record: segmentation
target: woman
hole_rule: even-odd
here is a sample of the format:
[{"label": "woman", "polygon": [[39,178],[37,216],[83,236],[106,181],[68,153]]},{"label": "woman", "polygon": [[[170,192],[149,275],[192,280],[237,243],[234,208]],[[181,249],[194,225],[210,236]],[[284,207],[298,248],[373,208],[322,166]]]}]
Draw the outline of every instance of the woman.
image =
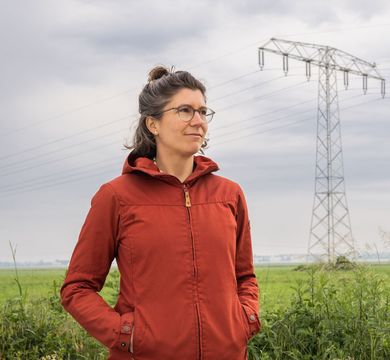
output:
[{"label": "woman", "polygon": [[[212,173],[218,170],[217,164],[205,156],[193,156],[206,146],[208,123],[215,113],[206,106],[205,86],[188,72],[169,70],[163,67],[156,67],[149,73],[149,80],[139,96],[140,117],[131,152],[124,164],[122,175],[103,185],[95,195],[72,257],[61,293],[63,306],[89,333],[110,349],[110,359],[165,360],[242,360],[247,358],[246,342],[261,329],[258,314],[258,288],[253,266],[249,221],[245,198],[238,184]],[[111,308],[97,293],[101,290],[113,259],[117,262],[120,275],[120,292],[115,309]]]}]

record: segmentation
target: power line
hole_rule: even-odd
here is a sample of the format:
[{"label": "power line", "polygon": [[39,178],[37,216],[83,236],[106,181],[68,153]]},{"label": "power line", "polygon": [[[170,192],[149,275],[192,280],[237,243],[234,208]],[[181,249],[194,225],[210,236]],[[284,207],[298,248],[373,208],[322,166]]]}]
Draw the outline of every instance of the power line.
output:
[{"label": "power line", "polygon": [[[257,134],[260,134],[275,130],[280,128],[289,127],[298,123],[307,121],[313,119],[312,115],[310,118],[303,119],[296,121],[290,123],[284,124],[260,131],[255,132],[248,135],[246,135],[227,140],[227,141],[216,143],[213,145],[219,145],[227,142],[236,141],[236,140]],[[52,181],[60,180],[59,184],[63,184],[63,177],[71,177],[77,175],[83,174],[91,170],[86,171],[84,170],[80,172],[73,172],[70,174],[66,174],[62,173],[61,179],[47,180],[46,178],[42,179],[36,179],[34,184],[27,184],[27,188],[31,188],[35,189],[37,185],[39,186],[47,183],[51,185]],[[21,189],[22,191],[26,188],[25,184],[20,183],[12,188],[12,184],[5,187],[9,187],[0,193],[11,193]],[[365,104],[373,101],[377,101],[379,99],[374,99],[368,101],[343,108],[344,110]],[[346,99],[348,100],[362,95],[356,95]],[[93,171],[101,169],[101,167],[96,168],[98,169],[93,169]],[[299,115],[298,114],[294,114],[288,117]],[[264,122],[259,125],[265,125]],[[273,123],[276,119],[272,121]],[[42,186],[38,188],[43,188]],[[56,185],[57,183],[53,184]]]},{"label": "power line", "polygon": [[[102,128],[113,124],[122,120],[137,116],[137,114],[132,114],[125,116],[121,117],[112,121],[106,122],[100,125],[89,128],[61,138],[57,139],[32,147],[11,154],[5,155],[0,157],[0,161],[28,152],[35,150],[67,140],[79,135],[94,131],[94,130]],[[243,92],[256,86],[260,86],[262,85],[280,79],[278,77],[249,87],[227,95],[225,96],[231,96],[237,94],[235,93]]]},{"label": "power line", "polygon": [[[57,115],[28,124],[19,128],[8,131],[4,133],[0,133],[0,137],[9,135],[41,124],[47,122],[61,118],[65,116],[85,109],[91,106],[106,102],[138,89],[138,87],[134,87],[110,96],[73,108]],[[227,52],[216,57],[187,67],[190,70],[216,61],[231,55],[233,55],[249,48],[260,44],[268,39],[268,37],[261,40],[249,43],[237,49]],[[315,32],[303,32],[299,33],[278,35],[284,37],[288,37],[300,35],[309,35],[327,33],[339,32],[359,29],[368,28],[383,27],[390,26],[390,23],[385,23],[383,24],[378,24],[363,26],[340,28],[336,30],[321,31]],[[228,81],[209,87],[209,89],[215,88],[230,82],[229,79]],[[261,71],[257,70],[242,76],[243,77]],[[240,79],[241,77],[230,80],[233,81]]]},{"label": "power line", "polygon": [[[10,154],[0,157],[0,160],[4,160],[28,152],[42,148],[46,146],[52,145],[65,140],[68,140],[76,136],[90,132],[95,130],[112,124],[132,116],[136,116],[136,114],[131,114],[112,121],[107,122],[97,126],[84,130],[78,132],[74,134],[64,137],[42,144],[29,148],[23,150],[15,153]],[[222,111],[249,101],[262,99],[279,92],[291,88],[289,87],[284,87],[273,92],[267,93],[257,97],[234,104],[231,104],[230,106],[217,110]],[[216,99],[221,99],[221,98],[234,95],[252,88],[256,86],[260,86],[270,82],[277,80],[285,76],[283,76],[268,80],[259,84],[256,84],[251,86],[223,96]],[[99,136],[93,138],[55,150],[54,152],[59,152],[63,150],[89,142],[102,137],[103,136]],[[28,160],[32,160],[39,157],[40,158],[43,156],[50,156],[53,152],[45,154],[37,156],[31,157],[28,159],[23,159],[23,163]],[[15,166],[22,162],[16,162],[18,163],[6,164],[0,167],[0,169]],[[103,137],[112,134],[118,133],[126,129],[121,129],[121,130],[112,132],[112,133],[104,135]],[[301,83],[297,84],[298,85],[305,83],[305,80]]]},{"label": "power line", "polygon": [[[21,169],[14,170],[7,173],[3,173],[2,176],[7,176],[18,173],[27,171],[28,170],[33,169],[44,166],[45,165],[64,160],[68,159],[73,157],[80,156],[80,153],[75,153],[77,154],[73,154],[57,159],[51,159],[51,160],[40,163],[30,166],[26,166]],[[114,141],[106,144],[100,145],[91,149],[85,150],[83,151],[82,155],[96,150],[100,150],[101,148],[106,147],[113,145],[118,145],[118,141]]]},{"label": "power line", "polygon": [[[41,158],[44,156],[49,156],[55,153],[96,140],[105,137],[124,131],[128,131],[127,127],[126,129],[117,130],[105,135],[94,137],[90,139],[82,141],[76,144],[72,144],[67,146],[62,147],[51,152],[39,155],[32,156],[32,157],[8,164],[0,165],[0,169],[17,166],[23,164],[27,161],[33,160],[37,158]],[[111,124],[118,121],[123,119],[125,117],[120,117],[122,118],[112,121],[108,122],[96,127],[94,127],[66,137],[65,138],[57,139],[47,143],[38,145],[32,148],[26,149],[25,150],[3,156],[0,160],[4,160],[18,155],[23,154],[28,151],[39,149],[44,147],[50,145],[72,138],[82,133],[86,133]],[[271,96],[275,93],[279,93],[280,92],[292,88],[290,87],[285,87],[272,92],[263,94],[263,95],[253,98],[257,100]],[[243,102],[236,104],[232,104],[227,107],[230,108],[252,100],[252,98]],[[238,93],[243,91],[246,89],[241,89],[236,92]],[[217,111],[222,111],[226,109],[222,108]],[[234,95],[234,93],[231,93],[230,96]],[[2,174],[3,175],[7,175],[10,173]],[[275,78],[274,81],[280,78]],[[269,83],[272,79],[268,81]]]},{"label": "power line", "polygon": [[[49,178],[57,177],[62,178],[64,174],[63,170],[57,171],[53,173],[45,174],[44,177],[42,176],[35,177],[31,179],[16,182],[6,185],[0,187],[0,192],[4,190],[11,189],[15,187],[31,185],[33,183],[39,183],[45,181]],[[98,161],[92,162],[78,166],[72,168],[67,170],[73,174],[78,172],[74,170],[79,170],[83,171],[87,168],[93,167],[94,165],[98,165],[112,161],[117,161],[119,157],[115,156],[117,157],[112,157],[108,159],[99,159]]]},{"label": "power line", "polygon": [[[48,154],[46,155],[52,155],[53,153],[57,153],[68,149],[76,147],[80,145],[104,138],[116,134],[123,132],[128,130],[128,128],[125,128],[118,130],[99,136],[90,139],[74,144],[69,145],[52,151]],[[19,162],[8,164],[1,166],[0,165],[0,169],[16,166],[20,165],[22,162],[23,164],[32,160],[37,159],[42,157],[42,155],[36,155],[29,158],[26,158]]]},{"label": "power line", "polygon": [[[22,164],[23,166],[21,169],[16,169],[2,174],[2,176],[7,176],[28,170],[33,169],[36,167],[40,167],[54,162],[67,159],[73,157],[77,156],[79,154],[71,154],[71,155],[63,157],[59,159],[54,159],[43,162],[36,165],[28,166],[24,166],[24,165],[26,161],[27,160],[23,160],[17,163],[18,165]],[[111,135],[117,133],[117,132],[113,132],[113,133],[103,135],[103,136],[93,138],[79,143],[75,145],[72,145],[65,148],[68,148],[81,145],[90,142],[99,138],[106,137]],[[98,147],[99,148],[94,148],[91,150],[84,151],[83,154],[87,152],[89,152],[100,148]],[[108,145],[117,144],[116,140],[115,142],[108,143]],[[41,156],[35,156],[34,158],[42,158],[42,154]],[[59,152],[62,150],[60,149],[59,149],[55,152]],[[124,129],[119,131],[117,131],[120,132],[128,129]],[[46,155],[52,155],[50,154],[52,153],[48,154]],[[102,145],[105,146],[107,145]]]},{"label": "power line", "polygon": [[[76,133],[68,136],[64,137],[42,144],[14,153],[0,157],[0,160],[4,160],[8,158],[23,154],[26,152],[34,150],[50,145],[72,138],[81,134],[87,133],[95,130],[112,124],[125,119],[129,117],[137,116],[137,114],[132,114],[112,121],[108,122],[102,124]],[[95,104],[103,102],[124,94],[131,90],[127,90],[118,94],[84,105],[49,119],[57,118],[62,117],[66,115],[80,110]],[[215,101],[231,96],[235,95],[258,86],[261,86],[265,84],[284,77],[285,76],[281,76],[276,78],[257,84],[251,86],[237,91],[229,94],[224,95],[210,101]],[[245,77],[252,74],[260,72],[260,70],[256,70],[239,76],[224,82],[218,84],[208,88],[210,89],[218,87]],[[32,126],[39,123],[48,121],[48,119],[34,123],[30,125]],[[29,125],[23,128],[31,127]],[[280,68],[274,68],[278,70]]]},{"label": "power line", "polygon": [[[109,96],[105,98],[94,101],[71,109],[56,115],[40,120],[33,122],[21,127],[2,133],[0,133],[0,137],[11,135],[18,132],[37,126],[50,121],[59,119],[71,114],[73,114],[92,106],[106,102],[121,96],[125,94],[130,93],[138,89],[138,87],[134,87],[134,88]],[[233,79],[222,82],[213,86],[208,87],[209,90],[222,86],[228,83],[233,82],[240,79],[260,71],[258,68],[257,70],[242,75]],[[270,68],[269,71],[278,70],[275,68]]]},{"label": "power line", "polygon": [[215,129],[218,131],[220,129],[225,130],[223,129],[229,128],[233,126],[241,126],[242,124],[255,119],[273,114],[281,111],[284,110],[290,109],[307,103],[315,101],[315,99],[310,99],[312,100],[308,100],[293,104],[288,106],[275,109],[261,114],[257,114],[248,118],[239,121],[231,122],[233,123],[224,124],[223,128],[219,128]]},{"label": "power line", "polygon": [[280,89],[258,96],[253,97],[249,99],[236,103],[230,105],[220,109],[215,110],[221,112],[237,106],[246,103],[256,100],[264,99],[272,96],[277,93],[297,87],[307,82],[305,79],[304,81],[297,83],[287,87],[284,87]]},{"label": "power line", "polygon": [[[72,182],[77,181],[84,179],[91,178],[91,175],[89,174],[90,175],[78,177],[73,179],[70,179],[65,181],[61,181],[54,183],[53,183],[50,185],[36,187],[28,189],[24,189],[21,191],[14,193],[6,193],[6,195],[0,197],[6,197],[22,193],[27,192],[43,189],[45,189],[60,185],[65,184]],[[99,171],[100,172],[93,174],[95,175],[104,174],[102,173],[107,173],[107,169],[106,169]]]},{"label": "power line", "polygon": [[72,114],[89,107],[95,105],[105,102],[106,102],[115,98],[121,96],[134,90],[134,89],[130,90],[127,90],[111,96],[85,104],[80,106],[51,117],[34,122],[31,123],[16,129],[14,129],[4,133],[0,133],[0,137],[7,136],[20,131],[39,125],[50,121],[59,119],[65,116]]},{"label": "power line", "polygon": [[[268,129],[265,130],[256,132],[231,139],[218,143],[214,144],[214,146],[224,144],[229,142],[234,141],[248,137],[263,133],[270,131],[270,129]],[[344,110],[352,108],[376,101],[380,100],[384,100],[382,99],[376,99],[378,98],[364,102],[341,109]],[[305,118],[307,119],[300,120],[287,124],[286,123],[286,127],[302,122],[310,120],[314,120],[313,119],[312,115],[310,118]],[[277,128],[282,128],[285,126],[283,125],[276,127]],[[271,128],[272,131],[274,128]]]},{"label": "power line", "polygon": [[[21,191],[8,191],[2,196],[0,192],[0,197],[4,197],[3,198],[22,193],[34,191],[42,189],[45,189],[60,185],[82,180],[84,179],[91,178],[91,173],[85,176],[78,177],[64,181],[60,181],[55,183],[51,183],[50,185],[34,187],[25,189],[21,189]],[[300,120],[265,130],[257,133],[260,134],[268,132],[282,128],[286,128],[296,124],[310,120],[312,120],[312,117]],[[240,138],[233,139],[223,142],[224,143],[235,141],[242,138],[254,135],[253,133],[249,135],[240,137]],[[107,168],[94,174],[92,175],[97,175],[107,173],[108,169]],[[379,100],[375,99],[367,102],[366,103]],[[218,143],[213,145],[219,145],[223,143]],[[355,106],[361,105],[359,104]]]},{"label": "power line", "polygon": [[[257,69],[253,71],[240,75],[237,77],[218,83],[215,85],[209,86],[207,87],[207,91],[212,90],[219,87],[224,86],[228,84],[244,78],[257,73],[262,73],[262,71],[280,71],[280,68],[267,68],[267,69],[260,70],[262,69]],[[297,67],[293,69],[299,69],[299,67]],[[303,66],[302,69],[304,69]]]},{"label": "power line", "polygon": [[31,187],[34,188],[37,186],[41,186],[47,184],[55,184],[59,182],[61,183],[67,178],[71,178],[76,175],[89,174],[93,173],[97,170],[102,170],[107,171],[107,165],[113,165],[115,164],[117,167],[117,158],[114,163],[114,161],[112,161],[109,163],[105,163],[101,166],[93,169],[85,170],[74,173],[65,174],[60,177],[61,178],[50,180],[46,179],[42,179],[32,184],[21,184],[17,186],[6,189],[4,190],[6,191],[1,190],[0,194],[3,194],[16,191],[17,190],[23,190],[27,188],[27,189]]},{"label": "power line", "polygon": [[[313,99],[301,102],[283,108],[279,108],[275,110],[261,114],[256,115],[246,119],[226,125],[224,127],[222,130],[232,126],[239,126],[240,128],[237,130],[232,131],[226,134],[226,133],[221,134],[218,136],[225,136],[231,133],[237,133],[237,131],[245,130],[262,124],[266,124],[274,122],[286,117],[284,117],[260,123],[256,123],[246,127],[242,127],[241,128],[242,123],[247,122],[254,119],[272,114],[280,111],[285,110],[301,105],[315,101],[317,99]],[[363,96],[364,95],[358,94],[344,99],[343,98],[343,102],[348,101],[355,98]],[[291,115],[287,115],[287,117],[294,116],[314,110],[312,109],[308,109]],[[342,91],[351,91],[351,89],[347,90]]]},{"label": "power line", "polygon": [[[72,144],[61,148],[46,154],[34,156],[15,163],[3,165],[1,168],[6,168],[10,166],[12,167],[23,163],[23,169],[12,171],[2,175],[5,176],[18,172],[25,170],[26,168],[24,165],[26,161],[29,161],[38,158],[42,158],[42,156],[50,156],[54,151],[54,153],[62,151],[66,149],[81,145],[86,143],[124,131],[129,129],[120,129],[122,130],[112,132],[107,134],[83,141],[76,144]],[[303,80],[303,82],[286,87],[264,94],[260,96],[254,97],[238,103],[232,104],[224,108],[219,109],[219,111],[223,111],[223,110],[248,102],[255,100],[263,99],[274,95],[274,94],[291,88],[307,82]],[[241,89],[234,93],[228,94],[230,96],[243,91],[247,89]],[[40,148],[44,146],[41,144],[35,148]],[[58,139],[52,143],[63,140],[62,139]],[[272,79],[266,82],[274,80],[278,80],[279,78]],[[89,129],[82,132],[87,132],[93,129]],[[75,135],[72,135],[65,138],[70,138]],[[48,163],[47,161],[41,165]],[[96,127],[95,128],[101,127],[103,125]]]},{"label": "power line", "polygon": [[10,154],[3,156],[0,157],[0,161],[22,154],[35,150],[64,141],[72,138],[79,135],[88,133],[102,128],[123,120],[128,119],[133,116],[134,116],[134,114],[132,115],[127,115],[117,119],[101,124],[101,125],[86,129],[64,137],[60,138],[32,147]]},{"label": "power line", "polygon": [[218,88],[218,87],[223,86],[230,83],[241,79],[254,74],[256,73],[260,73],[261,71],[262,70],[258,69],[257,70],[246,73],[239,76],[226,81],[220,83],[213,86],[208,87],[208,90]]},{"label": "power line", "polygon": [[[301,113],[305,113],[309,111],[312,111],[312,109],[309,109],[302,112],[296,113],[292,115],[283,116],[283,117],[264,122],[258,123],[251,126],[254,127],[262,126],[282,120],[288,117],[300,115]],[[12,190],[19,188],[21,185],[22,187],[26,185],[26,182],[20,182],[16,184],[11,184],[1,187],[0,186],[0,191],[10,188]],[[56,175],[61,175],[61,178],[64,174],[64,172],[58,172],[53,175],[45,175],[45,178],[43,179],[40,177],[28,181],[29,183],[34,182],[38,182],[38,183],[42,182],[42,179],[45,183],[47,181],[47,177],[52,177]],[[228,134],[223,134],[218,136],[220,139],[220,137],[224,137],[230,134],[229,132]],[[242,128],[238,131],[246,130],[248,128]],[[101,162],[100,160],[99,162],[95,162],[94,164],[100,164]],[[258,115],[257,117],[264,116],[262,115]],[[237,134],[237,131],[232,132],[236,134]],[[76,169],[72,169],[72,173],[73,175],[73,171]],[[77,168],[82,168],[84,171],[83,167],[79,167]]]},{"label": "power line", "polygon": [[238,94],[252,89],[257,87],[261,87],[267,84],[276,80],[286,77],[283,75],[276,78],[270,79],[266,81],[252,85],[243,89],[241,89],[237,91],[223,95],[219,97],[212,99],[213,102],[223,99],[227,97],[233,96]]},{"label": "power line", "polygon": [[[107,122],[97,126],[84,130],[75,133],[71,135],[54,140],[29,148],[10,154],[0,157],[0,161],[28,152],[35,150],[67,140],[79,135],[94,131],[94,130],[99,129],[128,118],[137,116],[137,114],[131,114],[112,121]],[[261,86],[265,84],[279,79],[285,76],[279,76],[281,77],[274,78],[239,90],[222,96],[218,98],[211,100],[212,101],[220,100],[220,99],[235,95],[258,86]],[[248,101],[251,101],[251,99],[240,103],[231,105],[227,109],[234,106],[239,105]],[[3,168],[9,166],[13,166],[16,164],[7,164],[0,167]],[[250,72],[240,76],[240,78],[249,74],[253,74],[255,72]],[[233,81],[238,78],[234,78],[228,81]],[[289,88],[283,88],[279,91],[281,91]],[[264,95],[272,95],[272,92]],[[220,111],[226,110],[224,108],[217,111]],[[264,96],[257,97],[258,100]],[[82,142],[77,145],[83,144]],[[226,82],[220,84],[226,84]]]},{"label": "power line", "polygon": [[[24,192],[38,190],[44,188],[48,188],[59,185],[65,184],[71,182],[76,181],[87,178],[91,178],[91,177],[90,173],[89,175],[75,178],[76,179],[71,179],[66,181],[62,181],[50,184],[51,185],[34,187],[27,189],[21,189],[22,191],[17,192],[17,194],[23,193]],[[12,190],[8,190],[2,193],[4,193],[7,195],[3,196],[0,195],[0,197],[6,197],[10,195],[14,195],[16,193],[12,191]],[[271,131],[279,128],[282,126],[278,126],[271,129],[267,129],[266,131],[258,132],[261,133]],[[96,175],[102,173],[106,173],[108,169],[101,171],[96,174],[93,175]],[[286,125],[288,126],[284,125],[281,127],[286,127],[291,125],[293,124],[291,124]],[[302,120],[297,121],[302,123]],[[296,122],[295,122],[293,123],[298,123]],[[11,194],[8,193],[12,192],[11,193]]]}]

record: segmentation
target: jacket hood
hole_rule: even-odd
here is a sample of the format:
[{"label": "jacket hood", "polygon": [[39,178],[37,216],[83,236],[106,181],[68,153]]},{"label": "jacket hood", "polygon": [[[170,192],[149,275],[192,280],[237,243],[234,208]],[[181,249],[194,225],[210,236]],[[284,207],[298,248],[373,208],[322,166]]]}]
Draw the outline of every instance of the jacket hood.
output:
[{"label": "jacket hood", "polygon": [[[156,165],[155,165],[153,160],[146,157],[139,157],[131,152],[126,159],[123,167],[122,174],[129,174],[135,172],[142,172],[151,176],[159,178],[166,181],[176,177],[168,174],[161,173]],[[194,156],[194,169],[192,173],[185,181],[185,183],[189,183],[202,176],[210,173],[219,170],[219,166],[212,160],[204,156]]]}]

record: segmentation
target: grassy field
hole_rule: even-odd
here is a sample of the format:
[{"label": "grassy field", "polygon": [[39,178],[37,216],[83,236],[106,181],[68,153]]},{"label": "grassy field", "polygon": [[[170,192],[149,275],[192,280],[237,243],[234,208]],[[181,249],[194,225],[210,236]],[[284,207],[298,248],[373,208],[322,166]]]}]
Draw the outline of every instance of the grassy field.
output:
[{"label": "grassy field", "polygon": [[[65,276],[66,269],[62,268],[48,269],[33,269],[18,269],[19,281],[24,291],[27,291],[27,295],[30,300],[38,299],[42,297],[53,295],[53,292],[58,292],[61,286]],[[10,269],[0,269],[0,286],[1,290],[0,295],[0,305],[4,303],[8,299],[15,297],[19,294],[18,288],[15,279],[15,271]],[[107,287],[102,290],[101,293],[103,297],[108,298],[112,295],[112,289]]]},{"label": "grassy field", "polygon": [[[272,311],[278,308],[283,308],[288,305],[297,285],[308,278],[308,274],[301,271],[294,271],[295,266],[258,266],[255,270],[259,285],[262,312]],[[19,278],[23,289],[27,290],[27,294],[30,299],[39,298],[43,296],[50,295],[55,291],[59,290],[65,275],[65,269],[19,269]],[[7,299],[14,297],[18,294],[18,289],[15,280],[15,272],[11,269],[0,269],[0,306]],[[369,268],[373,269],[376,273],[384,275],[390,279],[390,264],[385,265],[368,265]],[[113,290],[109,287],[105,287],[101,293],[104,298],[110,298]],[[333,275],[339,277],[348,277],[350,272],[344,271]]]},{"label": "grassy field", "polygon": [[[295,266],[263,266],[255,268],[260,290],[260,298],[262,329],[248,344],[249,360],[390,360],[390,264],[387,265],[360,265],[349,270],[331,269],[315,266],[306,267],[303,271],[297,271]],[[18,269],[19,283],[25,296],[20,297],[14,270],[0,270],[0,360],[49,359],[105,359],[108,351],[84,331],[62,308],[58,294],[66,269]],[[118,286],[119,275],[117,270],[112,270],[109,275],[101,294],[112,306],[115,302]]]},{"label": "grassy field", "polygon": [[[297,266],[271,266],[265,267],[256,267],[256,274],[260,289],[260,301],[262,312],[273,311],[279,308],[283,308],[289,305],[289,304],[297,286],[308,279],[308,275],[306,272],[298,271],[293,271]],[[384,265],[367,265],[367,267],[374,270],[374,272],[385,276],[390,280],[390,264]],[[340,272],[335,272],[331,275],[340,279],[343,278],[349,278],[352,272],[350,271],[344,271]]]}]

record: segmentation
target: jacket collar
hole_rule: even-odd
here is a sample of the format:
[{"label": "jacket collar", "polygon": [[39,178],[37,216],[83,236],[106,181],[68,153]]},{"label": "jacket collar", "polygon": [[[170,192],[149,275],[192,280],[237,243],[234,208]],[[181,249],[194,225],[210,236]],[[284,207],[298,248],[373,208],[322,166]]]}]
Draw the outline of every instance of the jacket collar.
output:
[{"label": "jacket collar", "polygon": [[[158,168],[150,158],[144,157],[138,157],[134,154],[130,153],[126,159],[123,167],[122,174],[128,174],[136,172],[141,172],[153,177],[158,178],[164,181],[171,183],[181,184],[179,180],[175,176],[167,174],[161,173]],[[194,169],[190,176],[187,178],[183,184],[191,184],[200,177],[215,171],[218,171],[219,169],[218,165],[211,159],[204,156],[194,156]]]}]

